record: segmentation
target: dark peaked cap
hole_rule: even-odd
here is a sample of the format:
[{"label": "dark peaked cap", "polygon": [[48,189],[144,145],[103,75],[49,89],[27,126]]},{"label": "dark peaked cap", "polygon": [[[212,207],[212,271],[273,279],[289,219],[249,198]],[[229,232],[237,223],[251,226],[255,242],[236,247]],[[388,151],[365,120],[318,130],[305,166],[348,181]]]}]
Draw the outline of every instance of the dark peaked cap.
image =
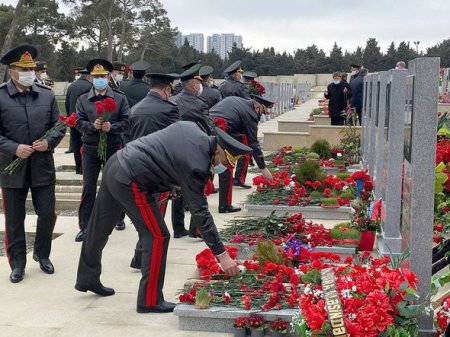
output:
[{"label": "dark peaked cap", "polygon": [[271,108],[274,104],[275,103],[262,97],[257,95],[251,94],[250,93],[250,97],[259,103],[263,105],[267,108]]},{"label": "dark peaked cap", "polygon": [[201,67],[201,64],[196,64],[190,68],[189,69],[184,71],[183,73],[179,74],[179,77],[181,81],[186,81],[194,78],[199,80],[202,81],[202,80],[199,74],[199,71]]},{"label": "dark peaked cap", "polygon": [[201,60],[193,62],[183,65],[182,68],[183,70],[187,70],[191,68],[193,66],[199,64],[201,64]]},{"label": "dark peaked cap", "polygon": [[239,60],[232,64],[227,68],[224,71],[224,73],[231,74],[236,72],[242,70],[241,67],[241,61]]},{"label": "dark peaked cap", "polygon": [[361,65],[355,64],[351,64],[350,67],[357,68],[361,68]]},{"label": "dark peaked cap", "polygon": [[145,72],[150,66],[150,65],[147,61],[143,60],[139,60],[130,65],[131,70],[136,71],[143,71]]},{"label": "dark peaked cap", "polygon": [[252,71],[247,71],[245,72],[241,75],[245,78],[249,78],[253,79],[259,76],[254,72]]},{"label": "dark peaked cap", "polygon": [[210,75],[214,71],[213,67],[206,65],[207,66],[202,66],[199,71],[199,74],[201,77]]},{"label": "dark peaked cap", "polygon": [[7,65],[15,65],[21,67],[25,67],[34,68],[36,65],[33,59],[35,59],[37,55],[37,51],[35,47],[31,45],[21,45],[9,51],[0,59],[0,63]]},{"label": "dark peaked cap", "polygon": [[217,139],[218,144],[222,149],[226,150],[233,156],[237,156],[252,152],[251,148],[238,141],[216,126],[214,129],[214,133]]},{"label": "dark peaked cap", "polygon": [[151,84],[160,83],[166,84],[168,85],[172,85],[173,81],[176,79],[178,79],[178,75],[176,74],[171,74],[151,73],[147,73],[146,76],[150,78],[150,80]]}]

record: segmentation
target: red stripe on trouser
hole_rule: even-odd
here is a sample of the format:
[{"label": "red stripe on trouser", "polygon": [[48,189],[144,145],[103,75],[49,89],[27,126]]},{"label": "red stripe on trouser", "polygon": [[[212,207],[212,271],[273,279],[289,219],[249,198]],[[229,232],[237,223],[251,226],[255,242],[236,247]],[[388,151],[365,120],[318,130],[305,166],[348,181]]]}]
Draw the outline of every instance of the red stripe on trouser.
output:
[{"label": "red stripe on trouser", "polygon": [[228,189],[227,200],[227,205],[231,205],[232,203],[232,195],[233,177],[233,167],[230,165],[228,165],[229,177]]},{"label": "red stripe on trouser", "polygon": [[160,193],[159,200],[159,209],[162,216],[163,217],[165,217],[165,214],[167,206],[168,200],[163,200],[166,199],[168,197],[169,193],[170,192],[162,192],[164,193]]},{"label": "red stripe on trouser", "polygon": [[4,194],[4,190],[2,188],[2,205],[3,213],[5,217],[5,228],[4,237],[5,249],[7,254],[7,258],[9,262],[10,260],[10,255],[8,251],[9,244],[8,243],[7,227],[6,218],[5,200]]},{"label": "red stripe on trouser", "polygon": [[[246,153],[244,156],[244,161],[243,165],[239,179],[242,184],[245,184],[245,179],[248,168],[248,167],[250,160],[250,154]],[[242,139],[241,140],[244,145],[248,145],[247,135],[242,135]]]},{"label": "red stripe on trouser", "polygon": [[139,192],[137,185],[133,182],[132,186],[132,190],[135,198],[135,202],[149,231],[153,234],[154,239],[152,248],[150,265],[146,295],[146,306],[155,306],[157,303],[157,287],[163,247],[163,238],[160,231],[159,226],[150,208],[146,199],[146,192]]}]

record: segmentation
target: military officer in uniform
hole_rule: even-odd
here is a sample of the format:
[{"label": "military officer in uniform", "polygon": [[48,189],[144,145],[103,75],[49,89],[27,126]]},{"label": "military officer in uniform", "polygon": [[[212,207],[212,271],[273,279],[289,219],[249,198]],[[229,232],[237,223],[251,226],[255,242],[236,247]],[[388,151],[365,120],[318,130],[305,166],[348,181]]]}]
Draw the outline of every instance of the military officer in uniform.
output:
[{"label": "military officer in uniform", "polygon": [[[266,113],[267,109],[274,105],[274,103],[259,96],[252,95],[253,99],[249,100],[239,97],[233,96],[225,98],[210,109],[210,115],[214,118],[219,117],[225,119],[227,133],[237,140],[245,139],[249,147],[252,148],[252,155],[262,174],[267,180],[272,181],[272,175],[266,167],[263,154],[257,136],[257,129],[261,114]],[[219,213],[234,212],[240,211],[240,208],[232,206],[233,167],[230,165],[226,171],[219,175]]]},{"label": "military officer in uniform", "polygon": [[[86,68],[89,72],[92,79],[93,86],[88,92],[81,95],[76,102],[77,124],[77,129],[82,133],[83,149],[82,171],[83,173],[83,188],[81,200],[79,208],[79,223],[80,231],[74,240],[78,242],[83,241],[95,201],[97,182],[100,171],[105,162],[98,157],[98,148],[101,130],[107,134],[106,162],[122,145],[121,134],[128,130],[129,105],[124,94],[119,91],[108,86],[108,79],[113,68],[112,64],[108,61],[103,59],[93,59],[88,63]],[[113,99],[117,106],[115,111],[111,112],[109,117],[106,121],[98,117],[96,106],[96,102],[105,100],[108,97]]]},{"label": "military officer in uniform", "polygon": [[[182,87],[182,91],[169,99],[178,106],[181,120],[194,122],[200,125],[207,134],[211,134],[211,124],[208,115],[209,115],[208,106],[206,102],[200,98],[203,90],[202,79],[199,74],[201,64],[196,64],[179,75]],[[184,222],[184,208],[185,204],[183,196],[180,197],[172,201],[172,222],[175,233],[178,233],[179,237],[184,236],[189,234],[190,237],[197,237],[195,225],[191,218],[191,223],[189,232],[185,229]]]},{"label": "military officer in uniform", "polygon": [[218,89],[213,87],[213,81],[212,74],[214,70],[212,66],[204,66],[200,68],[199,74],[202,79],[202,83],[203,89],[202,93],[199,97],[207,102],[209,109],[222,99],[222,95]]},{"label": "military officer in uniform", "polygon": [[[80,95],[89,91],[92,85],[88,77],[88,71],[85,69],[76,69],[77,73],[79,76],[77,80],[70,84],[67,90],[65,103],[65,107],[67,115],[71,114],[71,113],[76,111],[76,101]],[[74,154],[75,168],[76,174],[82,174],[81,155],[81,145],[82,147],[81,133],[73,126],[70,130],[70,148]]]},{"label": "military officer in uniform", "polygon": [[[41,270],[49,274],[54,274],[54,267],[49,258],[51,247],[53,230],[56,222],[55,201],[55,170],[53,158],[53,150],[59,143],[65,135],[65,129],[51,134],[46,139],[38,141],[58,120],[59,112],[55,97],[49,87],[35,82],[35,63],[33,59],[37,56],[36,48],[30,45],[23,45],[11,50],[1,58],[0,62],[9,66],[8,73],[11,79],[0,86],[0,184],[2,188],[3,202],[3,212],[5,216],[5,243],[8,261],[12,270],[9,278],[12,283],[21,282],[24,276],[26,261],[26,240],[24,228],[26,198],[30,189],[34,208],[37,215],[36,234],[34,245],[33,259],[39,262]],[[4,170],[16,158],[24,160],[11,176]]]},{"label": "military officer in uniform", "polygon": [[[175,75],[155,73],[150,73],[146,75],[150,80],[150,90],[145,98],[131,109],[130,118],[130,128],[129,130],[130,140],[134,140],[161,130],[174,123],[180,120],[178,108],[175,104],[169,101],[172,90],[173,81],[179,77]],[[141,263],[142,247],[139,240],[136,247],[134,256],[130,264],[130,268],[141,269]],[[167,191],[156,195],[155,196],[160,204],[160,211],[164,219],[166,208],[168,195]],[[185,231],[183,221],[182,228],[178,228],[173,223],[174,237],[179,239]]]},{"label": "military officer in uniform", "polygon": [[216,130],[218,136],[209,136],[194,122],[180,121],[154,133],[131,142],[110,159],[105,168],[102,182],[87,233],[81,252],[75,289],[83,292],[91,291],[101,296],[109,296],[115,294],[114,289],[103,286],[100,280],[102,251],[114,226],[120,215],[120,209],[124,209],[139,233],[143,248],[141,277],[137,301],[137,313],[161,313],[174,311],[175,304],[164,300],[163,291],[167,253],[170,235],[153,194],[180,188],[189,206],[190,211],[203,236],[205,242],[216,256],[226,274],[232,276],[239,272],[236,262],[229,257],[219,236],[203,192],[212,170],[219,172],[228,165],[228,160],[235,160],[235,156],[252,150],[236,141],[221,130]]},{"label": "military officer in uniform", "polygon": [[150,65],[149,63],[143,60],[140,60],[133,63],[130,67],[133,73],[132,79],[129,79],[122,82],[119,87],[120,90],[125,93],[130,107],[131,108],[143,99],[148,94],[149,90],[149,84],[146,82],[144,80],[146,72]]},{"label": "military officer in uniform", "polygon": [[126,71],[126,64],[117,61],[113,63],[113,69],[110,74],[109,86],[113,89],[118,89],[120,85],[124,78],[124,75]]},{"label": "military officer in uniform", "polygon": [[258,77],[257,73],[256,73],[252,71],[244,71],[242,75],[243,79],[243,83],[248,85],[251,81]]},{"label": "military officer in uniform", "polygon": [[225,81],[219,86],[219,90],[221,93],[223,98],[230,96],[238,96],[246,99],[250,99],[247,86],[241,82],[242,76],[241,62],[242,61],[238,60],[225,69],[224,72],[227,76]]}]

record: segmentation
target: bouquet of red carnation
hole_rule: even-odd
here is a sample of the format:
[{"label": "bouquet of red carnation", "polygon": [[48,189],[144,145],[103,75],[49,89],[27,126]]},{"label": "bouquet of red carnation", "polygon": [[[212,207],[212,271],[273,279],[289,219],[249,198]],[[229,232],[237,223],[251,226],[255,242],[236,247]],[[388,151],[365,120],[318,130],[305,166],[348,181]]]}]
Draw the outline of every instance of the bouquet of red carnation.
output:
[{"label": "bouquet of red carnation", "polygon": [[226,132],[227,125],[227,121],[223,118],[217,117],[218,118],[214,118],[214,122],[216,127],[217,127],[223,131]]},{"label": "bouquet of red carnation", "polygon": [[[112,98],[108,97],[103,100],[95,102],[97,114],[102,121],[108,121],[112,112],[116,110],[117,106],[116,102]],[[99,130],[99,135],[100,137],[98,147],[98,157],[102,160],[106,160],[107,140],[107,135],[105,131]]]},{"label": "bouquet of red carnation", "polygon": [[250,329],[264,330],[264,329],[267,325],[263,315],[256,314],[251,314],[247,319],[247,324]]},{"label": "bouquet of red carnation", "polygon": [[279,318],[278,318],[276,319],[270,323],[270,330],[274,332],[283,333],[287,333],[288,328],[290,323]]},{"label": "bouquet of red carnation", "polygon": [[[55,132],[59,132],[67,127],[76,127],[76,115],[74,111],[67,117],[60,115],[58,120],[51,129],[48,130],[42,137],[37,140],[38,141],[48,140]],[[14,174],[16,170],[22,163],[25,159],[19,157],[14,160],[5,168],[5,172],[6,172],[10,175]]]},{"label": "bouquet of red carnation", "polygon": [[260,96],[264,95],[266,92],[265,87],[258,82],[254,80],[251,80],[249,83],[249,94],[252,94]]},{"label": "bouquet of red carnation", "polygon": [[234,322],[234,327],[242,329],[247,327],[247,317],[237,317]]}]

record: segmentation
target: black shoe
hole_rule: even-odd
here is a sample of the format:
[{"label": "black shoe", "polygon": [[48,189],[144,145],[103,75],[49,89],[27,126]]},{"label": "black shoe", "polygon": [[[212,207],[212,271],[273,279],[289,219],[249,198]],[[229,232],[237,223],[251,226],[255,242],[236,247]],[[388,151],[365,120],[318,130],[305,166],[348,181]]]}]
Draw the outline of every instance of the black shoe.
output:
[{"label": "black shoe", "polygon": [[115,229],[119,231],[120,231],[124,230],[126,226],[125,227],[125,223],[124,220],[121,220],[116,224]]},{"label": "black shoe", "polygon": [[11,273],[10,276],[10,281],[13,283],[17,283],[23,280],[23,277],[25,272],[24,268],[14,268]]},{"label": "black shoe", "polygon": [[54,272],[54,267],[51,261],[47,258],[39,258],[37,255],[33,254],[33,259],[39,263],[40,267],[41,270],[48,274],[53,274]]},{"label": "black shoe", "polygon": [[233,179],[233,185],[236,186],[243,187],[241,188],[247,189],[251,189],[252,187],[252,186],[241,183],[239,180],[235,179]]},{"label": "black shoe", "polygon": [[137,307],[137,312],[140,313],[166,313],[173,312],[176,305],[177,304],[169,302],[165,301],[162,301],[164,302],[160,304],[152,307],[140,306],[139,304]]},{"label": "black shoe", "polygon": [[63,153],[68,154],[75,152],[74,151],[70,149],[67,150]]},{"label": "black shoe", "polygon": [[85,292],[90,291],[100,296],[111,296],[115,294],[115,292],[113,288],[109,288],[104,286],[100,283],[98,285],[92,286],[84,286],[77,284],[75,285],[75,289],[81,292]]},{"label": "black shoe", "polygon": [[140,270],[141,268],[141,261],[137,260],[139,259],[135,257],[137,256],[134,256],[131,261],[130,266],[131,268]]},{"label": "black shoe", "polygon": [[82,242],[84,240],[86,233],[86,228],[82,228],[76,236],[75,238],[75,242]]},{"label": "black shoe", "polygon": [[253,161],[250,161],[248,165],[252,167],[256,166],[255,165]]},{"label": "black shoe", "polygon": [[211,194],[215,194],[219,192],[219,188],[214,188]]},{"label": "black shoe", "polygon": [[184,229],[180,232],[174,233],[174,238],[180,238],[188,235],[189,231],[188,233],[188,230]]},{"label": "black shoe", "polygon": [[230,213],[242,211],[240,207],[235,207],[231,205],[227,206],[219,207],[219,213]]}]

